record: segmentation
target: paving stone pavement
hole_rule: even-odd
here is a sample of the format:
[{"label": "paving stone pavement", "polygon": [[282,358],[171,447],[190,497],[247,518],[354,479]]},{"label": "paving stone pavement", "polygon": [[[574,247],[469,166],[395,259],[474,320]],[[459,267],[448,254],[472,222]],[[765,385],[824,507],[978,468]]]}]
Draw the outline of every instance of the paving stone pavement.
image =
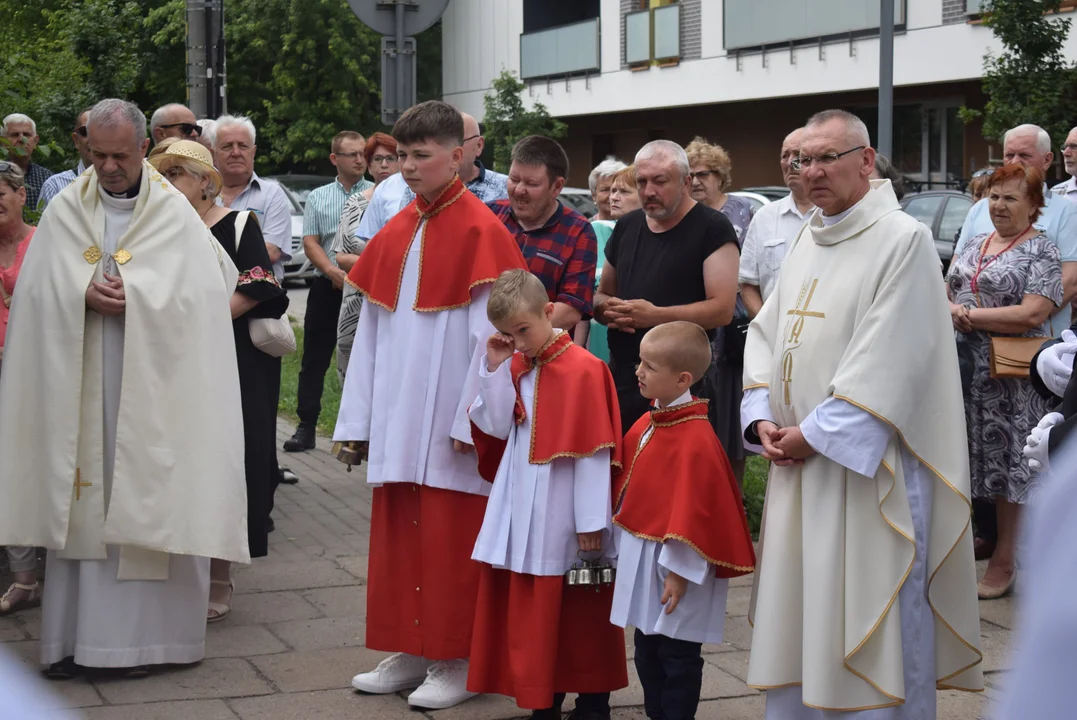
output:
[{"label": "paving stone pavement", "polygon": [[[80,680],[46,684],[57,696],[57,710],[50,716],[61,720],[331,720],[361,718],[368,720],[505,720],[528,717],[511,700],[497,696],[482,696],[450,710],[421,713],[409,710],[404,695],[363,696],[349,689],[353,673],[371,668],[386,655],[363,647],[365,632],[365,597],[371,492],[361,471],[349,473],[328,454],[329,442],[322,437],[315,452],[280,456],[301,477],[298,486],[280,486],[274,514],[277,529],[270,537],[270,555],[236,571],[236,594],[230,618],[208,627],[206,659],[195,666],[160,669],[145,680]],[[706,647],[702,699],[697,717],[701,720],[762,720],[765,698],[745,684],[751,635],[746,616],[750,592],[750,577],[732,582],[724,644]],[[980,603],[988,689],[983,695],[947,691],[939,694],[939,720],[972,720],[985,717],[1005,675],[1014,615],[1014,598]],[[30,610],[0,620],[0,647],[14,653],[26,664],[28,682],[35,681],[41,610]],[[630,687],[613,695],[616,720],[644,720],[641,688],[629,661]],[[293,429],[282,421],[277,428],[281,443]]]}]

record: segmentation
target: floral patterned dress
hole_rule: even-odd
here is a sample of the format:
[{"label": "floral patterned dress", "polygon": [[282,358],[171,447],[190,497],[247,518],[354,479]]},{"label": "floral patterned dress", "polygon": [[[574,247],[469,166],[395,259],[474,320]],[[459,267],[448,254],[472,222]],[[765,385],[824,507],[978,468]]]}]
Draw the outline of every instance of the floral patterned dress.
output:
[{"label": "floral patterned dress", "polygon": [[[1051,403],[1038,395],[1028,379],[991,379],[989,361],[990,333],[975,331],[965,335],[974,359],[973,379],[965,397],[965,404],[973,497],[979,498],[1000,497],[1013,503],[1025,504],[1035,477],[1022,453],[1027,436],[1043,416],[1052,410]],[[1049,298],[1058,307],[1063,297],[1060,255],[1056,245],[1042,233],[1003,253],[985,256],[977,284],[979,292],[974,294],[971,284],[987,234],[976,237],[953,260],[948,271],[947,282],[952,302],[969,307],[999,308],[1019,305],[1027,294]],[[1026,337],[1048,337],[1048,327],[1039,327],[1022,334]]]},{"label": "floral patterned dress", "polygon": [[[233,326],[238,366],[244,427],[245,464],[248,510],[248,541],[252,558],[266,556],[268,548],[268,521],[278,474],[275,446],[276,434],[276,400],[282,360],[269,356],[255,347],[250,337],[248,318],[280,318],[288,307],[287,295],[276,279],[261,230],[253,214],[247,220],[237,247],[235,235],[237,212],[233,211],[209,229],[240,272],[236,290],[260,303],[243,315],[233,320]],[[221,367],[221,372],[236,371]]]}]

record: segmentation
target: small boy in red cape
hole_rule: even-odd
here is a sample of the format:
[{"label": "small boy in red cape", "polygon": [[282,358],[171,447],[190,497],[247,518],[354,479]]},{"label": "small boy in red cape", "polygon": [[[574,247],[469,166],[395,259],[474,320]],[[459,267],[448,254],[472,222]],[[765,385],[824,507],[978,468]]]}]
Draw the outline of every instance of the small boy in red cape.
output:
[{"label": "small boy in red cape", "polygon": [[489,338],[479,370],[479,394],[469,410],[481,474],[494,485],[472,557],[482,563],[467,686],[470,691],[512,696],[520,707],[534,711],[532,718],[559,718],[566,692],[580,693],[571,719],[604,720],[610,718],[609,692],[628,686],[623,630],[609,623],[613,586],[568,586],[564,575],[579,560],[578,553],[611,553],[611,472],[620,466],[620,425],[616,391],[608,367],[551,325],[553,309],[542,282],[527,271],[511,270],[500,275],[491,292],[486,311],[498,333]]},{"label": "small boy in red cape", "polygon": [[463,159],[463,119],[459,112],[445,103],[431,100],[408,109],[394,125],[402,175],[417,197],[371,240],[347,278],[365,297],[343,391],[334,441],[367,445],[367,482],[373,486],[367,597],[366,647],[394,653],[373,670],[355,675],[351,685],[362,692],[385,694],[416,688],[408,697],[409,705],[434,709],[448,708],[473,696],[465,689],[479,567],[470,557],[481,524],[490,487],[476,471],[467,409],[477,394],[477,367],[492,329],[485,311],[491,286],[504,269],[527,267],[516,241],[489,209],[463,185],[456,171]]},{"label": "small boy in red cape", "polygon": [[744,510],[730,464],[708,420],[706,401],[693,399],[688,389],[704,374],[712,359],[706,331],[694,323],[679,321],[656,326],[642,340],[637,375],[642,395],[656,402],[653,411],[636,422],[624,439],[627,472],[620,476],[615,498],[619,562],[611,620],[616,626],[635,626],[635,665],[644,691],[645,711],[651,720],[678,720],[694,718],[701,691],[702,671],[701,644],[722,642],[728,579],[754,571],[755,555]]}]

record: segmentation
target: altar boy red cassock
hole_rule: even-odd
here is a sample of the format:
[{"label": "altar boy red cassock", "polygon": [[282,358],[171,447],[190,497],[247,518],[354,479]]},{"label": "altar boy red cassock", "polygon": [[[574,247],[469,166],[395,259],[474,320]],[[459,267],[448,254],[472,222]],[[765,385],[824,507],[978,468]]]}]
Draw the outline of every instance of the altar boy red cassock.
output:
[{"label": "altar boy red cassock", "polygon": [[494,486],[472,558],[482,562],[468,683],[471,692],[493,692],[513,697],[522,709],[551,708],[555,693],[606,693],[628,686],[623,630],[608,623],[613,587],[567,586],[564,575],[578,559],[578,533],[603,531],[603,552],[610,556],[612,473],[621,469],[619,411],[612,377],[605,364],[560,333],[532,360],[518,352],[491,374],[484,359],[478,368],[479,391],[470,413],[481,472]]},{"label": "altar boy red cassock", "polygon": [[476,472],[474,456],[455,453],[452,440],[472,444],[467,408],[476,395],[477,373],[470,371],[484,354],[486,339],[495,331],[485,315],[489,287],[504,270],[527,267],[514,238],[495,217],[457,178],[432,204],[420,197],[398,214],[371,240],[347,280],[366,296],[347,373],[334,439],[338,441],[369,441],[367,482],[374,485],[367,592],[367,648],[402,653],[437,661],[468,657],[480,566],[469,558],[481,524],[490,486]]}]

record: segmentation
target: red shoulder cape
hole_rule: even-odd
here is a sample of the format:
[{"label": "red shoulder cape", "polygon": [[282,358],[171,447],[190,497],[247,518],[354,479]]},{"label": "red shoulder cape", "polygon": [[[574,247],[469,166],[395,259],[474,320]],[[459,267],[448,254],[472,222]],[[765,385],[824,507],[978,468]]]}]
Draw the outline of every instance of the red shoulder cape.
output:
[{"label": "red shoulder cape", "polygon": [[[755,553],[739,491],[730,464],[708,420],[706,401],[694,401],[654,411],[636,421],[624,440],[626,453],[632,453],[628,468],[615,489],[615,524],[637,537],[658,542],[675,539],[688,545],[717,568],[717,577],[728,578],[754,572]],[[652,424],[655,430],[640,448],[640,439]]]},{"label": "red shoulder cape", "polygon": [[419,278],[414,310],[433,312],[467,306],[471,300],[471,290],[478,285],[493,283],[503,271],[516,268],[527,269],[527,265],[515,239],[496,216],[456,177],[434,202],[428,204],[421,196],[395,215],[369,243],[348,275],[348,282],[372,302],[392,312],[396,310],[407,254],[420,223],[426,219],[421,238]]},{"label": "red shoulder cape", "polygon": [[[517,424],[522,422],[527,412],[519,395],[519,381],[522,375],[534,368],[536,373],[534,405],[530,410],[532,419],[529,458],[531,464],[546,464],[559,457],[591,457],[599,450],[608,448],[611,452],[611,463],[617,472],[621,467],[621,438],[620,415],[615,386],[609,370],[605,363],[574,343],[569,334],[562,332],[543,348],[533,361],[517,351],[512,357],[511,373],[517,392],[515,415]],[[478,454],[480,475],[489,482],[493,482],[507,442],[487,435],[472,424],[472,437]]]}]

